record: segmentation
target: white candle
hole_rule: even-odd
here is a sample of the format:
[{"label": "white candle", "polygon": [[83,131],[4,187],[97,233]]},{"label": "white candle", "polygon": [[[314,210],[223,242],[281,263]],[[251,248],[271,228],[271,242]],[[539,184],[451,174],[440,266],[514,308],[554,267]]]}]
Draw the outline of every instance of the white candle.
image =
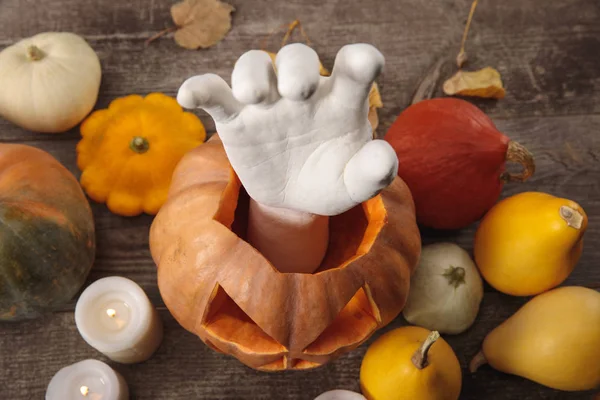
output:
[{"label": "white candle", "polygon": [[126,400],[129,398],[128,387],[122,376],[104,363],[97,360],[89,359],[65,367],[58,371],[51,380],[46,391],[46,400]]},{"label": "white candle", "polygon": [[98,280],[85,289],[77,302],[75,310],[75,319],[77,327],[81,335],[87,343],[114,361],[122,363],[133,363],[145,361],[154,353],[162,341],[163,333],[163,326],[157,311],[152,305],[145,293],[135,282],[123,277],[109,277]]}]

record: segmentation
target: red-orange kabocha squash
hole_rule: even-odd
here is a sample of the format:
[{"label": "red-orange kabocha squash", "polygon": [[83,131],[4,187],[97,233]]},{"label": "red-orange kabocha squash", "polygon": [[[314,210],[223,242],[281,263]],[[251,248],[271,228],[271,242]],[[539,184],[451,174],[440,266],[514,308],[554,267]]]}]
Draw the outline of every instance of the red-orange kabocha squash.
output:
[{"label": "red-orange kabocha squash", "polygon": [[420,255],[420,235],[416,225],[413,201],[407,186],[398,178],[381,194],[357,207],[330,220],[330,242],[325,260],[314,274],[280,273],[256,250],[244,240],[248,205],[248,197],[229,163],[221,142],[216,135],[209,141],[186,155],[175,170],[168,200],[159,212],[152,226],[150,237],[150,248],[158,269],[158,285],[165,304],[183,327],[196,334],[212,349],[235,356],[249,367],[264,370],[300,369],[317,367],[358,346],[379,328],[387,324],[401,312],[408,294],[410,277]]},{"label": "red-orange kabocha squash", "polygon": [[95,247],[94,221],[90,207],[75,177],[50,154],[31,146],[12,144],[0,144],[0,255],[2,262],[0,266],[0,321],[12,321],[37,317],[64,304],[76,294],[84,283],[94,261]]}]

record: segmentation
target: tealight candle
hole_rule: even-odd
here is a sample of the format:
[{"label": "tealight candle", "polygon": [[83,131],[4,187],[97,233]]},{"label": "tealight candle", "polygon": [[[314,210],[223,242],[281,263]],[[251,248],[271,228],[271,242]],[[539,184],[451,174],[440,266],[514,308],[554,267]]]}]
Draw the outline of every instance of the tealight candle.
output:
[{"label": "tealight candle", "polygon": [[46,400],[126,400],[129,398],[128,387],[122,376],[106,364],[97,360],[89,359],[65,367],[58,371],[51,380],[46,391]]},{"label": "tealight candle", "polygon": [[145,361],[154,353],[162,341],[163,333],[163,326],[157,312],[143,290],[134,282],[124,277],[106,277],[98,280],[85,289],[77,302],[75,310],[75,319],[77,327],[81,335],[87,343],[114,361],[122,363],[133,363]]}]

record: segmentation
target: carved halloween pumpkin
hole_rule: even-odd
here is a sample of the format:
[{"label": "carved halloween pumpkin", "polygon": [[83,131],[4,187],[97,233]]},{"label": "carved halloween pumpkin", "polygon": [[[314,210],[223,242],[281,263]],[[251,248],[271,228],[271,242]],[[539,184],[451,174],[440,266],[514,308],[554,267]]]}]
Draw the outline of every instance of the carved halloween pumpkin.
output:
[{"label": "carved halloween pumpkin", "polygon": [[158,267],[158,285],[165,303],[173,315],[184,328],[196,334],[212,349],[235,356],[249,367],[264,370],[305,369],[319,366],[360,345],[378,329],[389,323],[401,312],[407,297],[411,273],[415,267],[420,253],[420,235],[416,224],[413,201],[407,186],[398,178],[378,196],[347,212],[330,218],[330,240],[327,254],[321,266],[314,274],[280,273],[256,250],[244,240],[248,205],[248,197],[228,161],[220,139],[216,135],[206,143],[186,155],[175,170],[167,202],[160,210],[151,228],[150,245],[152,255]]}]

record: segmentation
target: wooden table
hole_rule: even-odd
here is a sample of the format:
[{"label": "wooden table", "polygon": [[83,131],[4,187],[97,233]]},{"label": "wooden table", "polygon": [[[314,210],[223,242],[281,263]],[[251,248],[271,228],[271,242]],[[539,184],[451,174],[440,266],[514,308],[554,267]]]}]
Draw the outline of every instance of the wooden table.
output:
[{"label": "wooden table", "polygon": [[[133,93],[145,94],[156,91],[174,95],[183,79],[198,73],[215,72],[228,79],[235,61],[246,50],[260,47],[263,37],[278,26],[299,18],[326,66],[330,66],[339,47],[350,42],[369,42],[377,46],[386,57],[386,68],[379,81],[384,103],[379,134],[384,133],[396,116],[410,103],[413,91],[425,72],[440,59],[452,59],[457,51],[471,0],[354,0],[336,1],[314,0],[228,0],[236,6],[231,33],[214,48],[198,51],[183,50],[168,35],[145,47],[144,40],[170,25],[169,0],[0,0],[0,48],[42,31],[71,31],[84,36],[100,56],[103,69],[102,85],[97,108],[105,108],[113,98]],[[501,130],[535,153],[538,170],[529,183],[506,186],[504,196],[535,189],[579,201],[590,217],[583,258],[565,284],[583,285],[600,290],[600,21],[600,4],[595,0],[508,0],[504,1],[482,1],[475,16],[467,47],[472,68],[494,65],[501,73],[508,93],[504,100],[474,102],[487,112]],[[182,329],[165,309],[157,289],[155,269],[148,250],[148,231],[153,217],[121,218],[110,213],[104,205],[92,204],[97,230],[97,260],[88,281],[111,275],[123,275],[139,282],[156,304],[165,323],[165,341],[155,356],[146,363],[128,366],[111,363],[128,381],[134,399],[295,399],[310,400],[323,391],[336,388],[358,389],[358,372],[366,345],[321,369],[306,372],[260,373],[247,368],[232,358],[210,351],[198,338]],[[0,399],[42,399],[49,380],[60,367],[88,358],[107,360],[85,343],[74,325],[73,302],[63,310],[36,321],[0,325]],[[517,377],[506,375],[485,367],[473,376],[464,369],[462,399],[592,399],[593,393],[560,393]],[[484,335],[517,310],[527,299],[505,296],[487,287],[480,314],[474,326],[465,334],[446,337],[464,366],[477,351]],[[79,177],[74,149],[80,137],[77,129],[61,135],[33,134],[0,119],[0,141],[25,143],[49,151]],[[450,233],[423,231],[424,242],[451,240],[471,250],[474,228]],[[214,122],[204,114],[199,114],[209,131],[214,131]],[[399,317],[383,332],[406,323]],[[278,39],[273,39],[269,48],[277,51]]]}]

